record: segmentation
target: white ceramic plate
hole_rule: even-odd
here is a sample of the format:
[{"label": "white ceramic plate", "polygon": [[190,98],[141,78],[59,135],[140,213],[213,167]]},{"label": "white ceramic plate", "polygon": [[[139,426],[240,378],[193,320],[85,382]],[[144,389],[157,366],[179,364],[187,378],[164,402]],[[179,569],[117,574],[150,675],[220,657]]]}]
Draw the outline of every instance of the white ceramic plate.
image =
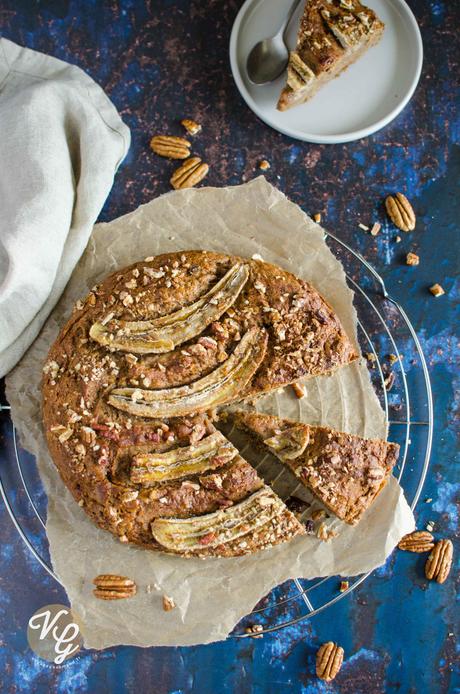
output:
[{"label": "white ceramic plate", "polygon": [[[284,75],[270,85],[256,86],[249,81],[245,68],[247,56],[253,46],[260,40],[275,33],[286,15],[291,0],[246,0],[239,12],[233,26],[230,43],[230,58],[232,72],[239,91],[252,111],[267,124],[286,135],[312,143],[342,143],[368,136],[385,126],[397,116],[409,101],[419,80],[423,57],[423,49],[420,31],[414,16],[404,0],[369,0],[368,4],[386,24],[381,41],[337,78],[325,85],[310,101],[283,112],[276,110],[276,104],[285,79]],[[288,37],[289,48],[295,46],[298,23],[303,9],[302,3],[291,21]]]}]

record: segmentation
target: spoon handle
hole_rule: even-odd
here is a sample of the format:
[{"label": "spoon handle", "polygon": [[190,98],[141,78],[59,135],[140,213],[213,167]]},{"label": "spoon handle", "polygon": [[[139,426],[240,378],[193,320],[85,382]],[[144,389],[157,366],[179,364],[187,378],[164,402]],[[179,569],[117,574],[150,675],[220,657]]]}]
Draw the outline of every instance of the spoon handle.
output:
[{"label": "spoon handle", "polygon": [[285,34],[289,26],[291,20],[296,10],[300,3],[306,0],[294,0],[292,3],[284,21],[280,28],[278,33],[282,35],[284,40]]}]

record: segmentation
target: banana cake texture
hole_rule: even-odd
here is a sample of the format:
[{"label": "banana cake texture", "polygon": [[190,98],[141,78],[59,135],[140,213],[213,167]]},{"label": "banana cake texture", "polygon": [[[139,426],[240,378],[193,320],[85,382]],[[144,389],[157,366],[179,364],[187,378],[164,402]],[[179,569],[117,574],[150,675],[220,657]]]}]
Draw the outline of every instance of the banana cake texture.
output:
[{"label": "banana cake texture", "polygon": [[78,302],[51,349],[43,371],[43,420],[51,456],[67,488],[93,521],[123,541],[185,556],[238,556],[281,543],[305,532],[303,527],[253,469],[215,427],[212,418],[228,404],[254,398],[308,376],[327,374],[359,357],[334,311],[311,285],[276,266],[261,261],[204,251],[185,251],[151,257],[116,272],[94,287],[85,299]]}]

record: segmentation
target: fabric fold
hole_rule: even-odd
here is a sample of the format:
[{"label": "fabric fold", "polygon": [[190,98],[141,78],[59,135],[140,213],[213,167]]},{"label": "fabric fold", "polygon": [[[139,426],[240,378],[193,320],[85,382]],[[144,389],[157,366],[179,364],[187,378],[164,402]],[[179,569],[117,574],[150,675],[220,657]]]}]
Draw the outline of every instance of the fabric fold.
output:
[{"label": "fabric fold", "polygon": [[94,224],[113,184],[114,175],[129,149],[130,131],[102,89],[80,68],[41,53],[21,47],[6,39],[0,39],[0,197],[2,212],[0,219],[0,376],[4,375],[15,365],[38,334],[47,317],[57,302],[86,246]]}]

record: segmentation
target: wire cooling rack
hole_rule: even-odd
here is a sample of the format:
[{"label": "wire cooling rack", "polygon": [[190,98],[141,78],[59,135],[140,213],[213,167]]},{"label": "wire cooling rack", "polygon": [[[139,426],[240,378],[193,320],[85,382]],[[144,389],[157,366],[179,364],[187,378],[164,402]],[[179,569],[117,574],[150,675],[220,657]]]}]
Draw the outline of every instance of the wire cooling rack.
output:
[{"label": "wire cooling rack", "polygon": [[[363,257],[340,239],[327,232],[325,237],[329,245],[344,266],[348,282],[355,294],[355,304],[358,315],[358,336],[363,354],[370,355],[371,374],[389,426],[389,439],[400,444],[401,450],[398,464],[394,472],[404,491],[409,504],[413,510],[418,501],[428,468],[431,450],[433,426],[433,407],[430,380],[425,358],[417,335],[406,313],[397,301],[390,296],[381,277]],[[0,466],[0,493],[16,530],[34,557],[52,578],[60,582],[51,566],[45,529],[46,500],[33,457],[20,447],[12,422],[8,415],[9,405],[0,405],[1,427],[6,442],[5,465]],[[369,573],[349,579],[349,587],[343,592],[339,591],[339,578],[326,578],[313,580],[297,579],[291,580],[272,590],[234,630],[232,636],[242,638],[254,635],[253,628],[257,623],[258,635],[293,625],[329,608],[352,591],[367,578]],[[389,360],[389,354],[397,358]]]}]

